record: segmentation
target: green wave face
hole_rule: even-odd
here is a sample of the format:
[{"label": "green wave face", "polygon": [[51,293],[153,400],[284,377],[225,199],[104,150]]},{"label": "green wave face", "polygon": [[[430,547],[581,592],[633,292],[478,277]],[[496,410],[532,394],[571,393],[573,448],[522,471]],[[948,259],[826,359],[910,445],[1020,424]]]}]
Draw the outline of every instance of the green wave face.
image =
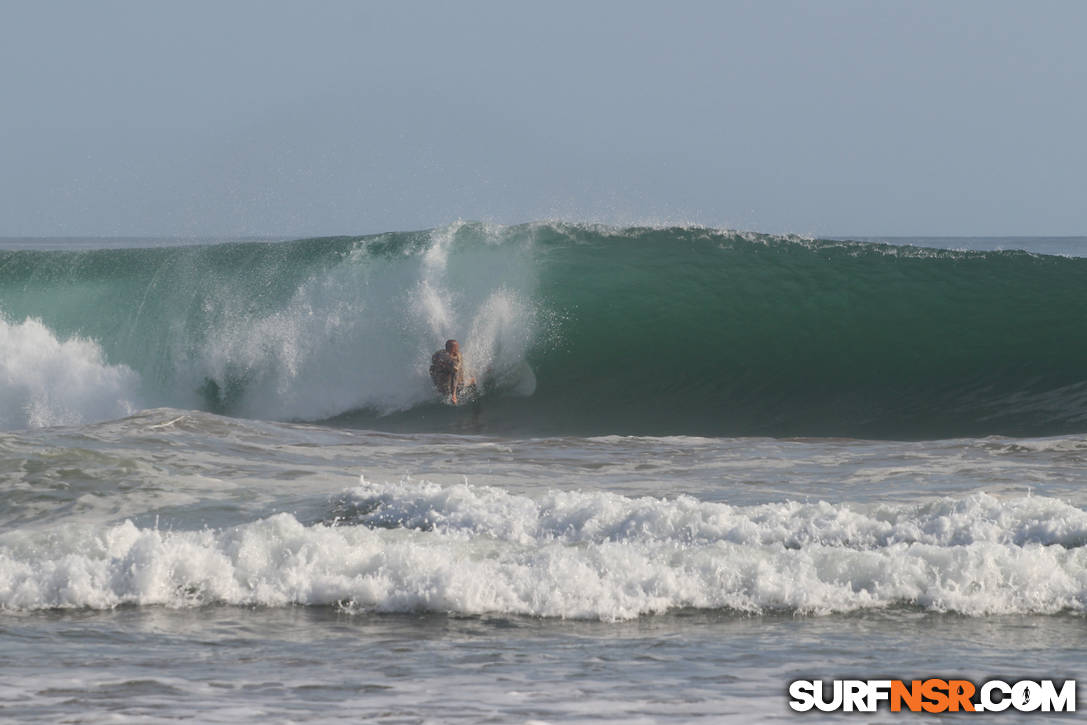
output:
[{"label": "green wave face", "polygon": [[735,237],[712,232],[670,229],[630,232],[589,241],[583,248],[565,248],[548,268],[544,297],[561,301],[574,323],[567,327],[564,349],[545,352],[539,359],[540,396],[558,402],[553,412],[576,405],[604,427],[631,419],[644,431],[693,433],[892,437],[937,437],[994,433],[1035,434],[1082,430],[1087,407],[1084,382],[1087,347],[1080,332],[1087,308],[1087,261],[1010,252],[964,253],[862,244]]},{"label": "green wave face", "polygon": [[[126,366],[137,374],[139,390],[131,393],[140,406],[170,405],[259,418],[321,420],[377,428],[528,433],[831,436],[922,438],[993,434],[1040,435],[1083,431],[1087,426],[1087,344],[1080,333],[1087,315],[1087,260],[1009,252],[952,252],[860,243],[800,240],[687,228],[624,229],[561,224],[534,224],[511,227],[459,224],[427,232],[261,244],[74,252],[0,252],[0,310],[8,327],[39,319],[58,341],[80,338],[99,345],[103,366]],[[426,372],[430,355],[448,337],[458,337],[485,392],[475,403],[453,409],[438,403]]]}]

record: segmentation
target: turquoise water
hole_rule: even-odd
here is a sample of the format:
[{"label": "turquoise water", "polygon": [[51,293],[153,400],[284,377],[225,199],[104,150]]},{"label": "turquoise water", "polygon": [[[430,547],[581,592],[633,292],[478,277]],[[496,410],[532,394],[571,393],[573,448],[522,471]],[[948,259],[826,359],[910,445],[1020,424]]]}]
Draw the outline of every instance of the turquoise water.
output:
[{"label": "turquoise water", "polygon": [[[53,250],[6,249],[0,257],[0,717],[15,722],[320,722],[362,718],[385,722],[737,722],[791,720],[786,683],[797,678],[1076,679],[1083,669],[1087,604],[1087,440],[1080,369],[1084,263],[1069,240],[1018,240],[1019,252],[996,240],[914,240],[914,246],[790,239],[698,229],[620,229],[558,224],[505,227],[458,224],[428,232],[272,243],[185,244],[113,239],[108,250],[52,240]],[[459,337],[485,392],[456,409],[435,401],[424,366],[447,336]],[[1005,712],[1007,722],[1039,720]]]},{"label": "turquoise water", "polygon": [[[281,242],[80,250],[0,250],[0,304],[9,345],[39,346],[38,337],[88,341],[95,349],[70,352],[60,367],[111,378],[116,388],[105,404],[88,390],[53,404],[15,361],[5,393],[40,423],[81,422],[149,407],[170,406],[259,419],[314,421],[364,428],[518,434],[770,435],[924,439],[984,435],[1051,435],[1081,432],[1087,424],[1087,343],[1079,332],[1087,311],[1087,259],[1006,249],[980,251],[775,237],[695,228],[611,228],[559,223],[498,227],[464,223],[433,231]],[[425,368],[430,354],[451,336],[463,339],[471,371],[486,387],[471,413],[443,409],[433,394]],[[1067,252],[1077,240],[1037,240],[1040,249]],[[0,422],[9,429],[37,423],[11,411]],[[981,247],[1008,246],[1009,240],[961,240]]]}]

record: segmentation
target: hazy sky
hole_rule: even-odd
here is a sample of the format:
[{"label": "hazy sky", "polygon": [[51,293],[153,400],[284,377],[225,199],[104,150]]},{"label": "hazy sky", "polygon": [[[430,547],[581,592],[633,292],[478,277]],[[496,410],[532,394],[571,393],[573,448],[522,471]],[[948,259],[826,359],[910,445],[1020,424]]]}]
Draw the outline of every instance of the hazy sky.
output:
[{"label": "hazy sky", "polygon": [[824,235],[1087,235],[1087,2],[835,2],[319,2],[4,2],[0,11],[0,235],[312,235],[424,228],[461,218],[511,222],[556,217],[617,223],[690,222],[760,231]]}]

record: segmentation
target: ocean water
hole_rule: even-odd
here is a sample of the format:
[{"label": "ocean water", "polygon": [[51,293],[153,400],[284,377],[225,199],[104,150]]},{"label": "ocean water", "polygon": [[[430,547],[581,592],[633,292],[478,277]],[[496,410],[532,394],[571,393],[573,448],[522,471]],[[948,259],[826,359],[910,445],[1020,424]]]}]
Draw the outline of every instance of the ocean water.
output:
[{"label": "ocean water", "polygon": [[[459,222],[433,231],[287,241],[155,240],[3,240],[0,260],[0,720],[16,722],[453,722],[716,722],[857,719],[856,715],[799,715],[788,708],[787,682],[815,678],[1076,679],[1087,664],[1087,352],[1087,239],[814,240],[695,228],[621,228],[555,223],[503,226]],[[437,399],[426,374],[430,355],[448,336],[460,339],[480,392],[456,408]],[[876,722],[931,719],[883,711]],[[1040,716],[1004,713],[1001,721],[1038,721]]]}]

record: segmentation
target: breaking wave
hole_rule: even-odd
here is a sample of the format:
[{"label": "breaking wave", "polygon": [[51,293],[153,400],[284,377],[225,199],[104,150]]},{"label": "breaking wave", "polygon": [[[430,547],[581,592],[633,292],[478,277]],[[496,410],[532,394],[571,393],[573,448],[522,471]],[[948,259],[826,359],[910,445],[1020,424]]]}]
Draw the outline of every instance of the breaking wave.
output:
[{"label": "breaking wave", "polygon": [[305,522],[286,512],[233,528],[178,532],[138,527],[129,521],[103,528],[72,526],[52,531],[15,531],[0,536],[0,609],[109,608],[124,605],[190,607],[218,604],[281,606],[296,604],[334,606],[350,611],[488,613],[617,620],[683,608],[713,609],[747,613],[788,612],[807,615],[901,606],[967,615],[1087,612],[1087,512],[1045,496],[998,499],[984,493],[917,504],[874,505],[783,502],[754,506],[736,506],[688,499],[631,498],[604,492],[550,492],[533,497],[484,486],[441,486],[424,482],[370,483],[365,480],[333,501],[327,521]]},{"label": "breaking wave", "polygon": [[[1087,431],[1087,343],[1081,329],[1087,314],[1087,260],[1007,251],[965,252],[765,236],[697,228],[613,228],[548,222],[508,227],[460,223],[427,232],[176,248],[0,252],[0,313],[25,342],[31,329],[62,346],[53,356],[51,379],[83,381],[42,392],[22,367],[0,394],[18,397],[0,422],[6,429],[121,416],[129,405],[172,406],[261,419],[323,421],[373,428],[563,434],[789,435],[920,438],[997,434],[1050,435]],[[459,338],[484,393],[474,406],[441,406],[426,375],[429,356],[447,337]]]}]

